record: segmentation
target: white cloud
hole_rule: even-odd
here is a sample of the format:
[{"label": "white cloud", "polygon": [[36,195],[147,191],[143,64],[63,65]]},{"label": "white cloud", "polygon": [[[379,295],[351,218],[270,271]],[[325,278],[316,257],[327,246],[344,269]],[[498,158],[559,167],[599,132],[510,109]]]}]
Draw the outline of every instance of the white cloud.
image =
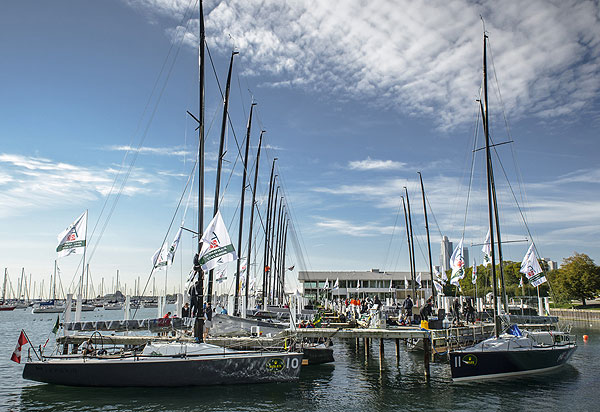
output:
[{"label": "white cloud", "polygon": [[[481,81],[482,26],[479,16],[484,15],[492,47],[490,68],[496,68],[505,106],[513,119],[520,115],[534,115],[543,118],[574,116],[592,102],[600,89],[600,28],[598,2],[570,0],[561,1],[531,0],[525,4],[519,0],[505,1],[500,8],[494,1],[473,2],[466,0],[417,2],[410,0],[388,0],[372,1],[348,0],[343,2],[313,1],[282,2],[278,0],[255,1],[231,0],[226,2],[206,2],[205,7],[208,42],[225,52],[231,50],[232,42],[245,58],[247,76],[268,75],[262,82],[277,87],[302,87],[361,100],[368,96],[384,107],[394,107],[401,112],[421,116],[434,116],[439,127],[449,128],[468,122],[475,109],[474,103]],[[187,6],[186,1],[146,0],[125,0],[127,4],[150,13],[181,19]],[[197,44],[195,37],[197,23],[195,19],[184,41],[191,46]],[[172,37],[182,29],[172,27],[168,31]]]},{"label": "white cloud", "polygon": [[116,146],[111,146],[107,147],[107,150],[115,151],[119,151],[132,152],[139,151],[140,154],[145,154],[160,155],[173,156],[190,157],[196,155],[188,150],[183,150],[179,147],[170,148],[168,147],[142,147],[138,149],[128,145],[118,145]]},{"label": "white cloud", "polygon": [[406,163],[390,160],[378,160],[367,157],[367,159],[358,161],[350,161],[348,164],[348,168],[354,170],[396,170],[404,168],[406,165]]},{"label": "white cloud", "polygon": [[[12,216],[50,207],[55,207],[63,205],[90,202],[101,196],[106,196],[110,191],[116,175],[116,170],[90,167],[85,167],[59,162],[55,162],[49,159],[4,153],[0,155],[0,217]],[[131,196],[143,193],[150,193],[150,184],[155,182],[156,178],[134,170],[123,190],[124,195]],[[119,181],[115,188],[121,187]]]},{"label": "white cloud", "polygon": [[383,234],[391,234],[394,228],[390,226],[381,226],[374,223],[362,224],[356,224],[348,221],[337,219],[324,219],[316,223],[317,228],[332,230],[347,235],[358,237],[368,237]]}]

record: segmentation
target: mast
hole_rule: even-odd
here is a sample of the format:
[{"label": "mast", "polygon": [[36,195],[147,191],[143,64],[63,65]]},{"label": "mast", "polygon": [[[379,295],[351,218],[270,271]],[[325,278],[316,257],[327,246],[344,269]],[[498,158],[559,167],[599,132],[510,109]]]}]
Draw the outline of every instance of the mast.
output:
[{"label": "mast", "polygon": [[499,272],[500,270],[501,295],[505,313],[509,314],[508,305],[508,301],[505,288],[503,268],[503,263],[502,246],[500,229],[498,208],[497,204],[497,200],[493,170],[490,158],[490,167],[492,195],[494,210],[494,214],[498,244]]},{"label": "mast", "polygon": [[283,224],[285,205],[283,202],[283,195],[280,199],[280,205],[277,222],[276,241],[272,242],[276,246],[273,250],[273,266],[274,270],[272,272],[272,299],[274,300],[277,295],[279,291],[279,281],[278,281],[280,266],[280,253],[281,243]]},{"label": "mast", "polygon": [[2,303],[0,304],[4,304],[5,302],[6,289],[7,277],[7,268],[5,268],[5,271],[3,284],[2,299]]},{"label": "mast", "polygon": [[492,178],[493,180],[491,157],[489,141],[489,125],[487,78],[487,36],[484,32],[483,67],[484,89],[484,105],[485,107],[484,126],[486,157],[487,187],[488,207],[488,219],[489,223],[492,273],[493,293],[493,311],[495,327],[495,335],[497,338],[500,334],[500,324],[497,309],[497,299],[498,293],[497,286],[495,262],[494,219],[492,193]]},{"label": "mast", "polygon": [[411,213],[409,197],[408,192],[406,187],[404,187],[405,191],[407,207],[408,211],[408,224],[410,228],[410,244],[412,260],[411,263],[412,287],[412,291],[416,300],[416,287],[415,283],[416,283],[415,279],[416,273],[415,261],[414,240],[412,226]]},{"label": "mast", "polygon": [[[269,253],[269,258],[268,265],[270,269],[268,277],[268,300],[271,304],[273,303],[272,298],[273,279],[275,275],[274,260],[274,254],[276,238],[276,229],[278,226],[279,221],[276,220],[277,216],[281,217],[280,216],[282,205],[283,197],[280,198],[278,197],[280,186],[277,186],[275,193],[274,200],[273,215],[271,221],[272,222],[271,235]],[[279,208],[277,208],[277,199],[280,199],[279,204]]]},{"label": "mast", "polygon": [[435,304],[436,290],[433,277],[432,259],[431,254],[430,236],[428,224],[428,218],[427,214],[426,201],[424,187],[421,172],[417,172],[419,175],[422,192],[423,203],[425,226],[427,237],[428,254],[429,262],[429,267],[433,299]]},{"label": "mast", "polygon": [[282,302],[285,295],[285,280],[286,268],[285,263],[286,259],[287,238],[287,234],[289,225],[289,219],[286,219],[285,228],[283,238],[282,256],[281,277],[281,294],[280,292]]},{"label": "mast", "polygon": [[55,258],[54,272],[54,276],[53,289],[52,298],[53,302],[55,300],[56,284],[57,266],[57,261]]},{"label": "mast", "polygon": [[414,276],[412,262],[411,242],[409,229],[408,216],[405,203],[404,196],[401,196],[404,213],[406,230],[409,256],[409,266],[411,274],[411,283],[413,283],[412,287],[413,289],[413,298],[415,297],[414,290]]},{"label": "mast", "polygon": [[[256,103],[252,103],[248,120],[245,152],[243,166],[243,173],[241,194],[240,213],[238,241],[238,249],[240,256],[237,260],[236,276],[235,283],[234,315],[238,314],[239,298],[239,286],[240,274],[241,258],[243,223],[245,199],[246,181],[247,176],[248,158],[250,142],[251,127],[252,121],[253,109]],[[249,263],[247,259],[246,264],[246,272],[248,272]],[[248,284],[246,282],[246,289],[248,288]]]},{"label": "mast", "polygon": [[[217,214],[219,206],[220,184],[223,158],[224,156],[224,147],[225,135],[227,127],[228,110],[230,89],[232,71],[234,56],[239,53],[232,50],[230,61],[224,99],[222,121],[217,168],[213,213],[213,217]],[[214,269],[209,270],[207,297],[207,304],[211,304],[212,298]]]},{"label": "mast", "polygon": [[268,266],[269,237],[270,231],[270,224],[271,216],[272,200],[274,181],[277,176],[278,175],[274,175],[274,170],[276,158],[274,158],[272,164],[270,176],[269,190],[267,206],[266,224],[265,233],[265,242],[263,264],[263,274],[262,297],[262,303],[265,310],[267,304],[266,299],[267,279],[270,268]]},{"label": "mast", "polygon": [[[204,229],[204,154],[205,139],[204,135],[205,99],[205,59],[204,55],[205,35],[205,29],[203,9],[203,0],[199,0],[199,42],[198,46],[199,82],[199,118],[198,137],[199,141],[198,158],[198,207],[197,254],[200,255],[202,243],[201,241]],[[204,317],[204,271],[199,268],[196,292],[198,295],[198,306],[196,309],[196,314],[194,328],[194,337],[203,343]],[[153,296],[155,296],[155,287],[153,278]]]},{"label": "mast", "polygon": [[255,167],[254,182],[252,188],[252,197],[250,217],[250,222],[248,240],[247,262],[246,277],[245,303],[245,307],[248,308],[249,286],[249,277],[251,257],[252,245],[253,223],[254,215],[255,201],[257,189],[257,183],[259,168],[259,164],[262,141],[263,133],[266,131],[262,130],[260,134]]}]

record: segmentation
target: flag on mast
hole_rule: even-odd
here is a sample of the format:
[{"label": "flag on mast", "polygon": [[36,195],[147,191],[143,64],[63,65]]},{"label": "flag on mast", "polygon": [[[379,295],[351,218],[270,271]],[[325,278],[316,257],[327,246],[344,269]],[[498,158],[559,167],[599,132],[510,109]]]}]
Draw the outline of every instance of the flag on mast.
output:
[{"label": "flag on mast", "polygon": [[442,294],[443,290],[442,284],[439,282],[435,280],[433,282],[438,293]]},{"label": "flag on mast", "polygon": [[455,249],[450,259],[450,265],[452,269],[450,284],[454,285],[459,286],[459,280],[464,278],[465,274],[464,268],[465,264],[463,256],[463,239],[461,239],[459,243]]},{"label": "flag on mast", "polygon": [[174,260],[175,254],[179,244],[182,232],[182,227],[180,227],[168,251],[167,258],[167,263],[168,265],[172,265]]},{"label": "flag on mast", "polygon": [[444,284],[446,283],[446,280],[439,271],[436,266],[433,266],[433,273],[434,277],[439,283]]},{"label": "flag on mast", "polygon": [[475,259],[473,260],[472,277],[472,283],[475,284],[476,284],[477,278],[477,265]]},{"label": "flag on mast", "polygon": [[360,280],[357,281],[356,291],[359,292],[360,290]]},{"label": "flag on mast", "polygon": [[168,250],[169,252],[168,244],[165,242],[161,248],[156,251],[155,252],[152,257],[152,261],[154,269],[160,269],[163,267],[167,266],[168,256]]},{"label": "flag on mast", "polygon": [[56,249],[59,258],[71,255],[72,254],[78,254],[83,253],[86,245],[87,220],[88,212],[87,210],[79,216],[71,225],[57,236],[58,241],[58,245]]},{"label": "flag on mast", "polygon": [[327,277],[323,288],[323,289],[328,290],[329,288],[330,287],[328,278]]},{"label": "flag on mast", "polygon": [[394,288],[393,290],[393,286],[392,279],[390,279],[389,292],[393,292]]},{"label": "flag on mast", "polygon": [[488,230],[484,244],[482,248],[482,251],[484,255],[483,261],[484,265],[487,265],[491,263],[491,246],[490,231],[488,228]]},{"label": "flag on mast", "polygon": [[523,282],[523,278],[524,277],[520,276],[520,280],[519,287],[523,288],[522,287],[524,286]]},{"label": "flag on mast", "polygon": [[209,224],[201,240],[202,244],[199,260],[201,266],[204,271],[210,270],[220,265],[237,260],[238,257],[231,241],[219,210],[214,217]]},{"label": "flag on mast", "polygon": [[336,278],[336,280],[333,286],[333,290],[339,290],[339,278]]},{"label": "flag on mast", "polygon": [[405,290],[408,290],[409,288],[408,282],[407,278],[404,278],[404,286]]},{"label": "flag on mast", "polygon": [[534,244],[532,243],[529,248],[522,262],[520,272],[525,274],[528,280],[532,285],[532,286],[536,287],[546,282],[547,280],[535,254],[534,248]]},{"label": "flag on mast", "polygon": [[420,288],[421,288],[422,273],[420,272],[419,272],[415,279],[416,283],[419,289]]}]

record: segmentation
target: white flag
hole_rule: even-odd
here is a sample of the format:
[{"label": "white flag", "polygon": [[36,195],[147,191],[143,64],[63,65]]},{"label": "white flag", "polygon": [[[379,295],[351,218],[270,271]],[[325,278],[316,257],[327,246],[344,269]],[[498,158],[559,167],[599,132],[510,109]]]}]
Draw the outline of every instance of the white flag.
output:
[{"label": "white flag", "polygon": [[87,209],[83,214],[79,216],[75,222],[62,232],[57,237],[59,243],[56,249],[59,258],[75,254],[83,253],[86,245],[87,217],[88,214]]},{"label": "white flag", "polygon": [[484,265],[487,265],[491,263],[491,246],[490,231],[488,228],[488,230],[484,244],[482,248],[482,251],[484,255],[483,261]]},{"label": "white flag", "polygon": [[463,239],[461,239],[459,243],[455,249],[450,259],[450,265],[452,269],[450,284],[454,285],[459,286],[459,280],[465,277],[465,273],[464,268],[465,264],[463,256]]},{"label": "white flag", "polygon": [[164,243],[162,247],[160,248],[153,254],[152,259],[153,267],[159,269],[163,267],[167,266],[168,254],[169,249],[167,243]]},{"label": "white flag", "polygon": [[435,279],[442,284],[446,284],[446,280],[439,271],[436,266],[433,266],[433,274]]},{"label": "white flag", "polygon": [[334,291],[335,290],[338,290],[339,288],[339,278],[337,278],[333,286]]},{"label": "white flag", "polygon": [[473,261],[472,276],[472,283],[475,284],[476,284],[477,278],[477,265],[475,260]]},{"label": "white flag", "polygon": [[408,290],[409,288],[408,282],[407,278],[404,278],[404,286],[405,290]]},{"label": "white flag", "polygon": [[419,271],[418,275],[417,275],[415,280],[417,285],[418,285],[418,288],[421,288],[422,273],[420,272]]},{"label": "white flag", "polygon": [[327,277],[323,288],[323,289],[328,290],[329,288],[329,282]]},{"label": "white flag", "polygon": [[535,254],[533,242],[527,252],[522,262],[520,272],[525,274],[528,280],[532,286],[536,287],[543,283],[547,281],[546,277],[545,277]]},{"label": "white flag", "polygon": [[360,291],[360,280],[358,280],[357,283],[356,290],[357,292]]},{"label": "white flag", "polygon": [[524,286],[523,282],[523,278],[521,275],[520,280],[519,287],[523,288],[522,287]]},{"label": "white flag", "polygon": [[227,267],[225,266],[223,267],[218,269],[215,277],[216,282],[221,283],[226,280],[227,280]]},{"label": "white flag", "polygon": [[174,260],[175,254],[179,244],[182,232],[182,228],[180,227],[169,249],[167,256],[167,263],[168,265],[172,265]]},{"label": "white flag", "polygon": [[394,288],[393,290],[393,286],[392,279],[390,279],[389,291],[392,292],[393,292]]},{"label": "white flag", "polygon": [[219,210],[217,213],[211,221],[205,231],[201,240],[202,244],[199,260],[202,270],[207,271],[225,263],[235,261],[238,257],[232,244],[225,225]]},{"label": "white flag", "polygon": [[433,280],[434,284],[437,291],[437,292],[441,294],[443,292],[443,288],[441,283],[437,281]]}]

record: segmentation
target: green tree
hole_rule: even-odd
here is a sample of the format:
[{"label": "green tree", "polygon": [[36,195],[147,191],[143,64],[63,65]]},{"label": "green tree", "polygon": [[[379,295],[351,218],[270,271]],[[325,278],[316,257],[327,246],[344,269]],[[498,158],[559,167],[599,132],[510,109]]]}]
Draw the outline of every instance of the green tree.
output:
[{"label": "green tree", "polygon": [[586,299],[593,299],[600,290],[600,267],[596,265],[588,255],[576,253],[572,256],[564,259],[563,263],[556,273],[552,273],[552,277],[555,282],[552,286],[556,285],[556,294],[564,299],[577,299],[582,301],[584,307],[586,304]]}]

